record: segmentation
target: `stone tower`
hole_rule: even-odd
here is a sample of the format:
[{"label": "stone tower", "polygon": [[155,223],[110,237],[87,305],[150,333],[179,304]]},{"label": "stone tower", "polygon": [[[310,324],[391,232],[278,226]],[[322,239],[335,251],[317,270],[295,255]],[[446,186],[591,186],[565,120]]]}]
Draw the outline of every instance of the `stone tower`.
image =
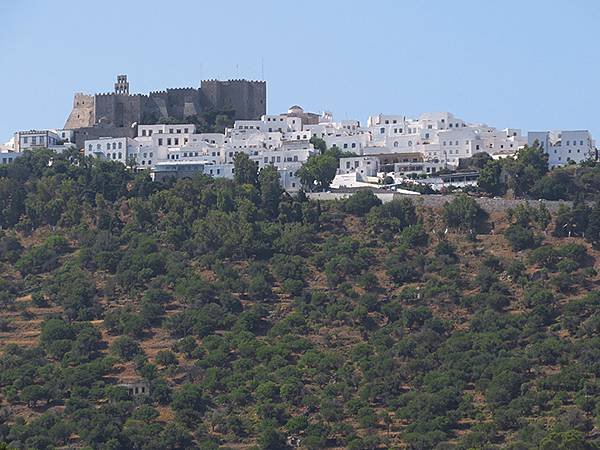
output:
[{"label": "stone tower", "polygon": [[128,95],[129,95],[129,84],[127,80],[127,75],[118,75],[117,77],[117,81],[114,86],[115,92],[115,94]]}]

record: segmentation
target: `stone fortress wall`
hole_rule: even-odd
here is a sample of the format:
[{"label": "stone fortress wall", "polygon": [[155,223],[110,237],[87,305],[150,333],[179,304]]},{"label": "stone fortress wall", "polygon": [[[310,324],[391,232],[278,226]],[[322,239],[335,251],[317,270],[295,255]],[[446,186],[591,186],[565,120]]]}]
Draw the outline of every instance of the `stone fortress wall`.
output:
[{"label": "stone fortress wall", "polygon": [[202,80],[200,88],[176,88],[142,94],[129,94],[129,84],[125,75],[118,75],[115,92],[91,95],[79,93],[75,94],[72,110],[65,124],[65,129],[74,129],[94,127],[98,125],[117,127],[130,127],[135,123],[143,123],[154,122],[163,117],[171,117],[184,122],[186,117],[198,114],[210,110],[235,110],[235,119],[257,119],[266,113],[266,81],[234,80],[221,81],[217,80]]}]

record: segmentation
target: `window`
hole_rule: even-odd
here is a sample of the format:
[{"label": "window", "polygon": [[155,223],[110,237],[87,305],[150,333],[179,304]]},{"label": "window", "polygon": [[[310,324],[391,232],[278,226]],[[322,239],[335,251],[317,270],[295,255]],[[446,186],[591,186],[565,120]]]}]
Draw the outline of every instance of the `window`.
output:
[{"label": "window", "polygon": [[97,144],[97,148],[96,146],[97,150],[99,150],[101,149],[101,144]]},{"label": "window", "polygon": [[163,145],[163,140],[164,139],[160,138],[158,140],[158,145],[161,146]]},{"label": "window", "polygon": [[122,152],[119,152],[118,154],[118,158],[121,159],[122,159]]},{"label": "window", "polygon": [[399,144],[398,141],[395,141],[393,145],[395,146],[393,147],[398,147]]},{"label": "window", "polygon": [[171,145],[172,141],[171,138],[167,138],[167,145]]},{"label": "window", "polygon": [[110,150],[110,143],[107,143],[106,145],[106,149],[109,150]]},{"label": "window", "polygon": [[146,136],[146,131],[144,128],[142,131],[142,136]]},{"label": "window", "polygon": [[24,144],[28,143],[28,137],[23,137],[23,143],[26,143]]},{"label": "window", "polygon": [[122,142],[119,142],[118,145],[118,149],[122,149]]},{"label": "window", "polygon": [[91,153],[93,147],[92,144],[91,145],[90,143],[88,148]]},{"label": "window", "polygon": [[114,141],[112,144],[112,149],[115,150],[116,148],[116,144]]},{"label": "window", "polygon": [[385,128],[381,127],[383,128],[380,128],[380,134],[384,134],[385,132]]}]

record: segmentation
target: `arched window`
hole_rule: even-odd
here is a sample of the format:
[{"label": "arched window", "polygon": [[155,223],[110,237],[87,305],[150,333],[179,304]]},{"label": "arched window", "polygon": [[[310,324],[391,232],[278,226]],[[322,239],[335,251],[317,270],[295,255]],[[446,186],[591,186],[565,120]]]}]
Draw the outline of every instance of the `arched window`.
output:
[{"label": "arched window", "polygon": [[101,144],[97,144],[97,150],[100,150],[101,148]]},{"label": "arched window", "polygon": [[122,149],[122,142],[119,142],[118,145],[118,149]]},{"label": "arched window", "polygon": [[412,146],[412,141],[408,141],[408,145],[411,146]]},{"label": "arched window", "polygon": [[394,147],[398,147],[399,145],[398,141],[395,141],[394,143]]},{"label": "arched window", "polygon": [[118,155],[118,159],[122,159],[122,152],[119,152]]},{"label": "arched window", "polygon": [[91,152],[93,147],[92,144],[89,144],[89,151]]},{"label": "arched window", "polygon": [[115,150],[116,148],[116,144],[114,141],[112,144],[112,149]]}]

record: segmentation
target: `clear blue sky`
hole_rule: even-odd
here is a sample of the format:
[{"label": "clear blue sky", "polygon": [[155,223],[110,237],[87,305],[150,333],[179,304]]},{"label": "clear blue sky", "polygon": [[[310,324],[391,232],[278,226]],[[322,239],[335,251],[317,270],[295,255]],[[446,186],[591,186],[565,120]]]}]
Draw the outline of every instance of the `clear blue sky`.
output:
[{"label": "clear blue sky", "polygon": [[596,113],[600,98],[600,38],[597,31],[600,20],[600,2],[593,0],[509,0],[497,1],[467,0],[380,0],[373,2],[328,0],[274,1],[232,1],[0,0],[0,142],[5,142],[16,129],[62,127],[70,110],[74,91],[93,93],[111,91],[117,73],[127,73],[133,93],[172,87],[197,86],[202,78],[260,78],[262,58],[268,86],[268,113],[279,113],[296,103],[311,111],[331,110],[337,119],[356,118],[364,122],[369,114],[395,113],[413,116],[425,111],[449,111],[468,121],[485,122],[492,126],[528,129],[590,129],[600,141],[600,124]]}]

